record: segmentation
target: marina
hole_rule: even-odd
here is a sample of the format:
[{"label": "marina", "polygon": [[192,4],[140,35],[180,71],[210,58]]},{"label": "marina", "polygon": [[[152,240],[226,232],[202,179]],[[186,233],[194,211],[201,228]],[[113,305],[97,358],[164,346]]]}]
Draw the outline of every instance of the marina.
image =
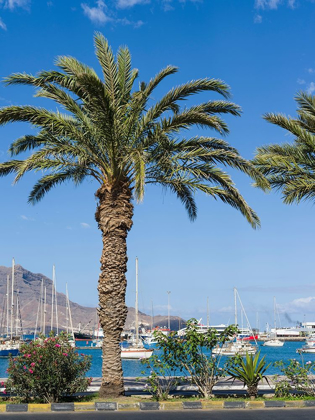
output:
[{"label": "marina", "polygon": [[[301,347],[301,343],[297,342],[287,342],[285,346],[280,348],[272,347],[266,347],[262,346],[263,342],[259,341],[258,344],[258,351],[260,351],[260,357],[266,355],[266,363],[273,363],[268,369],[268,374],[272,375],[280,372],[273,365],[274,362],[281,360],[285,362],[291,359],[296,359],[301,363],[305,363],[308,361],[315,361],[315,354],[298,354],[297,350]],[[96,348],[98,349],[88,347],[87,349],[78,348],[78,352],[92,356],[92,363],[90,371],[88,372],[88,376],[95,377],[100,377],[102,370],[102,348]],[[124,377],[139,377],[143,376],[142,372],[147,370],[140,360],[133,360],[123,359],[122,362]],[[0,377],[7,377],[6,370],[8,366],[8,359],[0,359]],[[159,355],[159,351],[155,348],[154,354]],[[222,363],[224,362],[225,358],[223,355],[222,359]]]}]

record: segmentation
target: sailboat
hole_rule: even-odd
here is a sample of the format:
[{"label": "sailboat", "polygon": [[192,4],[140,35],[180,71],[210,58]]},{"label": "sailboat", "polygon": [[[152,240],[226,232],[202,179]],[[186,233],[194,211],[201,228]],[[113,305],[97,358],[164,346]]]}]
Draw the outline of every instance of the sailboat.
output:
[{"label": "sailboat", "polygon": [[276,299],[274,296],[274,322],[275,338],[267,340],[263,345],[263,346],[276,347],[282,347],[284,344],[284,342],[277,339],[276,336]]},{"label": "sailboat", "polygon": [[[212,352],[214,355],[227,356],[236,356],[234,355],[244,356],[247,354],[255,354],[257,351],[257,344],[256,339],[254,334],[252,334],[256,345],[251,345],[248,341],[244,341],[242,338],[235,340],[230,341],[226,343],[222,346],[218,346],[213,349]],[[235,316],[235,326],[239,325],[238,324],[237,313],[237,296],[241,305],[242,315],[242,319],[244,313],[250,331],[252,332],[252,330],[240,297],[236,288],[234,288],[234,294]],[[242,325],[241,330],[245,331]]]},{"label": "sailboat", "polygon": [[149,358],[153,354],[153,350],[144,348],[143,344],[139,337],[139,332],[138,309],[138,258],[136,258],[136,291],[135,314],[135,341],[130,347],[126,348],[122,348],[121,353],[121,359],[142,359]]},{"label": "sailboat", "polygon": [[[14,312],[14,283],[15,265],[15,261],[13,257],[12,262],[12,278],[11,299],[10,326],[9,325],[9,311],[10,293],[9,276],[7,276],[7,292],[6,296],[7,300],[6,304],[7,314],[7,335],[1,340],[0,347],[0,357],[3,358],[3,357],[16,356],[19,352],[20,345],[20,341],[18,337],[13,336]],[[16,320],[18,317],[18,310],[19,306],[18,301],[18,296],[16,302]],[[16,333],[17,331],[17,320],[16,321]]]}]

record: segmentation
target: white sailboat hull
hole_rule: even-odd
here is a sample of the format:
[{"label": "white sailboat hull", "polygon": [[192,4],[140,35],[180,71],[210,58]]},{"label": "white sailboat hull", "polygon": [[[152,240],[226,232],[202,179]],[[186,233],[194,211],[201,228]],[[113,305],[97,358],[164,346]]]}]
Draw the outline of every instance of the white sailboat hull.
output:
[{"label": "white sailboat hull", "polygon": [[146,349],[142,348],[128,348],[126,349],[122,349],[121,354],[121,358],[124,359],[145,359],[151,357],[153,353],[153,350]]},{"label": "white sailboat hull", "polygon": [[229,356],[233,356],[237,355],[244,356],[247,354],[254,354],[257,352],[257,348],[254,346],[247,344],[240,343],[236,342],[238,343],[229,343],[226,345],[222,347],[217,347],[212,350],[213,355]]},{"label": "white sailboat hull", "polygon": [[284,344],[284,342],[282,342],[279,340],[270,340],[266,341],[263,345],[263,346],[276,347],[282,347]]},{"label": "white sailboat hull", "polygon": [[297,350],[297,353],[311,353],[315,354],[315,347],[304,347],[302,348]]}]

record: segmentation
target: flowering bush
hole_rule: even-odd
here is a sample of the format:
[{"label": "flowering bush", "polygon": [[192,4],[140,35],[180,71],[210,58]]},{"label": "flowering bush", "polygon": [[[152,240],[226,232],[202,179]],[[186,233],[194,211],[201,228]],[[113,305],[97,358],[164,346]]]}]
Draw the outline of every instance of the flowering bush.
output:
[{"label": "flowering bush", "polygon": [[90,368],[91,364],[91,360],[90,356],[80,355],[71,347],[66,333],[59,336],[46,338],[43,336],[38,339],[27,344],[23,344],[20,349],[20,354],[14,358],[10,358],[8,370],[8,379],[6,387],[6,393],[15,394],[20,397],[23,401],[29,402],[33,399],[46,403],[59,402],[62,397],[85,391],[92,380],[84,376]]},{"label": "flowering bush", "polygon": [[279,368],[281,372],[284,376],[284,379],[278,380],[278,377],[276,377],[275,395],[278,397],[287,397],[293,394],[302,394],[314,397],[315,395],[315,382],[314,378],[315,370],[315,362],[310,361],[304,364],[304,361],[301,363],[295,359],[291,359],[286,363],[282,361],[276,362],[275,366]]}]

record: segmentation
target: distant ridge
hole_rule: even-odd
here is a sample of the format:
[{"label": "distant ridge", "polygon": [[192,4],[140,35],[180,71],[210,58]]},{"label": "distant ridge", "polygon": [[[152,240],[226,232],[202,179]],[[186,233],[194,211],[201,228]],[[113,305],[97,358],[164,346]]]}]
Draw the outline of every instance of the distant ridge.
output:
[{"label": "distant ridge", "polygon": [[[44,287],[46,287],[46,328],[47,334],[50,329],[51,321],[51,302],[52,280],[40,273],[34,273],[25,269],[20,265],[15,265],[15,291],[19,291],[19,297],[23,329],[27,332],[35,329],[36,319],[40,295],[41,283],[43,278]],[[83,306],[71,301],[70,303],[74,330],[77,330],[80,323],[82,328],[87,325],[86,330],[92,331],[96,325],[96,308]],[[0,321],[2,325],[4,303],[7,289],[7,275],[11,276],[12,271],[11,267],[0,266]],[[65,294],[57,292],[59,329],[66,329],[66,298]],[[171,329],[176,330],[185,325],[185,320],[173,315],[170,319]],[[128,313],[125,328],[128,329],[133,325],[135,316],[135,309],[132,307],[128,307]],[[167,326],[168,322],[167,316],[158,315],[154,317],[154,326]],[[151,317],[139,311],[139,323],[150,328],[151,324]],[[56,324],[54,321],[54,326],[56,329]]]}]

